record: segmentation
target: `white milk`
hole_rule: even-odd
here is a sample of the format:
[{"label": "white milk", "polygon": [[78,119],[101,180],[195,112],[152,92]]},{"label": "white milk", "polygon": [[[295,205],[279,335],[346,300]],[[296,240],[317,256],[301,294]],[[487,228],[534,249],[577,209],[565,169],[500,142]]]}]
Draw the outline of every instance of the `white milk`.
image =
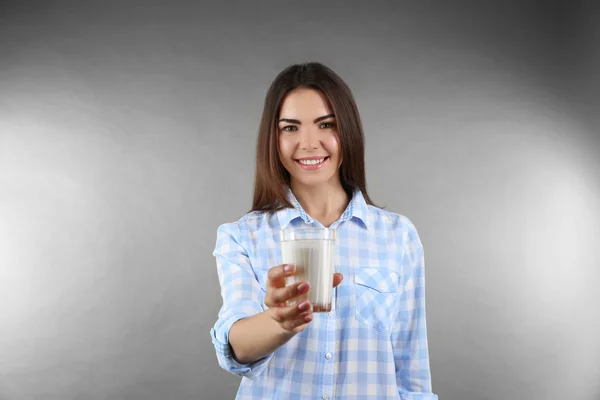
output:
[{"label": "white milk", "polygon": [[[296,267],[295,275],[286,279],[286,285],[290,285],[296,282],[305,281],[310,282],[310,289],[307,294],[298,298],[298,302],[303,301],[307,298],[313,304],[313,311],[318,312],[325,312],[331,309],[333,279],[334,269],[334,260],[335,240],[306,239],[308,240],[297,240],[285,241],[281,242],[282,248],[283,263],[288,264],[294,264]],[[298,303],[293,300],[289,305]]]}]

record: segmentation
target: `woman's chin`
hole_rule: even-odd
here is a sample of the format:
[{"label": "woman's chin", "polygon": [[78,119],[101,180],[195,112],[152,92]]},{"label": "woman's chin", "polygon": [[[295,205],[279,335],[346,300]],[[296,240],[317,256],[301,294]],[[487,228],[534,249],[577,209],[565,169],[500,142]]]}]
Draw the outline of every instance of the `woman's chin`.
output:
[{"label": "woman's chin", "polygon": [[334,180],[334,176],[325,177],[323,176],[316,177],[296,176],[291,177],[292,184],[297,185],[308,187],[316,187],[324,185],[330,185]]}]

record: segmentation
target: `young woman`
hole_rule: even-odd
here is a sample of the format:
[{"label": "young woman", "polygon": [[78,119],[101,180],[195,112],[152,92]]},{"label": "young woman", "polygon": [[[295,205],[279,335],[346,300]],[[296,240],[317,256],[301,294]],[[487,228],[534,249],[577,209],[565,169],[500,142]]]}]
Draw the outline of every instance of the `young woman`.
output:
[{"label": "young woman", "polygon": [[[219,363],[223,369],[243,377],[237,399],[378,399],[433,400],[438,398],[432,391],[426,328],[424,259],[423,248],[415,227],[407,217],[374,206],[366,191],[363,132],[358,110],[350,90],[336,73],[318,62],[289,66],[277,76],[267,93],[259,131],[253,209],[236,222],[223,224],[218,228],[215,252],[223,303],[211,335]],[[284,278],[294,273],[294,265],[281,265],[280,230],[290,227],[328,227],[337,229],[336,273],[334,277],[333,310],[328,313],[314,313],[308,300],[287,308],[286,303],[311,289],[306,281],[285,287]]]}]

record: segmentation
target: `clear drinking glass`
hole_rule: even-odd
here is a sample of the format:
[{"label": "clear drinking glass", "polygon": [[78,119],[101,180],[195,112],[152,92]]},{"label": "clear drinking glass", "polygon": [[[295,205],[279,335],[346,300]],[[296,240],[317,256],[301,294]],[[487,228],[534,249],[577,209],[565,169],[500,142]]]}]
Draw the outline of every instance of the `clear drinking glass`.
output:
[{"label": "clear drinking glass", "polygon": [[309,292],[287,303],[289,307],[307,299],[313,304],[313,312],[330,312],[332,305],[332,294],[333,278],[335,270],[334,262],[335,258],[336,236],[336,230],[327,228],[289,228],[281,231],[281,247],[284,264],[294,264],[296,268],[294,275],[286,278],[286,286],[302,281],[307,281],[310,285]]}]

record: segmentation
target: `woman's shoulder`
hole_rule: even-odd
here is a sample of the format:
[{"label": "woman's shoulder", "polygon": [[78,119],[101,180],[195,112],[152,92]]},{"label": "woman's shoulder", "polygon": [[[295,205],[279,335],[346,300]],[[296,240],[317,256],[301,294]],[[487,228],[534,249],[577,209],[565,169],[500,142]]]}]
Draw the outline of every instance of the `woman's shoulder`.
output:
[{"label": "woman's shoulder", "polygon": [[368,205],[369,213],[369,219],[373,222],[375,227],[380,228],[384,228],[402,231],[403,232],[416,232],[417,230],[415,225],[410,218],[405,215],[388,209],[382,208],[372,205]]}]

